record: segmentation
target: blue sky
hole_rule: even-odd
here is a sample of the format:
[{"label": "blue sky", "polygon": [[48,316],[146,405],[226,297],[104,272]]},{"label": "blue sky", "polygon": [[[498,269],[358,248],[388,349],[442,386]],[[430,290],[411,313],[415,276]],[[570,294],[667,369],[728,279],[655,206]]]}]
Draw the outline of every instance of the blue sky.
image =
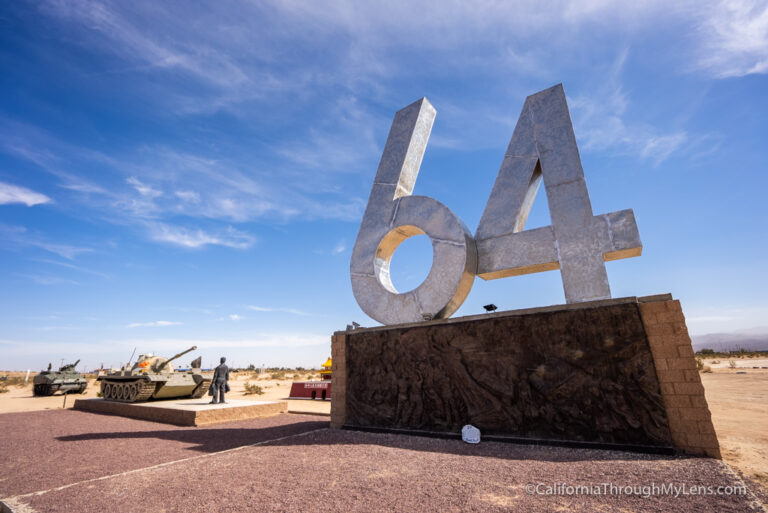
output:
[{"label": "blue sky", "polygon": [[[692,334],[755,329],[768,325],[765,193],[768,183],[768,7],[764,1],[584,2],[109,2],[45,1],[0,3],[0,368],[40,368],[53,360],[82,358],[87,366],[125,362],[133,348],[169,355],[196,343],[206,364],[225,354],[235,364],[319,366],[330,353],[330,334],[353,321],[373,325],[354,302],[349,279],[350,253],[394,112],[425,95],[436,108],[437,117],[414,193],[434,197],[448,206],[475,231],[525,97],[560,82],[564,84],[595,214],[633,207],[644,248],[642,257],[606,263],[614,297],[671,292],[682,301]],[[509,310],[565,302],[558,271],[485,282],[479,279],[457,315],[478,314],[489,301]],[[431,265],[429,243],[421,236],[407,240],[393,257],[392,279],[401,291],[417,286]],[[526,227],[549,225],[545,195],[540,192]]]}]

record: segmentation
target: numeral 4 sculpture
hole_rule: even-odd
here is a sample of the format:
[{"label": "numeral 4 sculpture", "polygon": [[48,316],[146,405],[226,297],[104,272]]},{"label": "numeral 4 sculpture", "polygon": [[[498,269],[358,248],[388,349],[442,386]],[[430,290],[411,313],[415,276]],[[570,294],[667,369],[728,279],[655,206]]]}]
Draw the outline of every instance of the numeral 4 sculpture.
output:
[{"label": "numeral 4 sculpture", "polygon": [[[395,324],[449,317],[460,307],[471,289],[475,275],[487,280],[551,270],[560,270],[567,303],[611,298],[604,262],[641,255],[642,247],[633,212],[629,209],[597,216],[593,214],[563,87],[558,85],[527,97],[483,215],[474,237],[460,219],[433,197],[411,196],[436,113],[425,97],[397,112],[390,130],[353,251],[350,268],[353,291],[358,304],[367,315],[384,324]],[[405,238],[424,233],[432,240],[433,265],[425,281],[413,291],[401,293],[393,287],[389,272],[392,255]],[[552,225],[531,230],[523,229],[542,180],[546,191]]]}]

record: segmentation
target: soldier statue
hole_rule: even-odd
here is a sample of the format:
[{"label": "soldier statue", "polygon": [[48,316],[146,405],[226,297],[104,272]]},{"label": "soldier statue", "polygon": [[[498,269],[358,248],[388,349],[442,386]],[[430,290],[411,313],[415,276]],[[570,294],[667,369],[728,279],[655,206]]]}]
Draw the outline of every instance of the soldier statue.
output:
[{"label": "soldier statue", "polygon": [[211,389],[213,398],[210,404],[225,403],[225,392],[229,392],[228,378],[229,380],[229,369],[225,364],[226,358],[221,356],[220,365],[215,368],[214,374],[211,385]]}]

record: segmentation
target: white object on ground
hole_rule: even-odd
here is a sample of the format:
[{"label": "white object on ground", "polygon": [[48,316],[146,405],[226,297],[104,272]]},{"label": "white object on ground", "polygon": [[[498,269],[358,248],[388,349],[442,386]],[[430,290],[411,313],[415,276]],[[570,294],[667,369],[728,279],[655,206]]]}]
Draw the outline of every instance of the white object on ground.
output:
[{"label": "white object on ground", "polygon": [[468,424],[462,428],[462,440],[467,443],[476,444],[480,442],[481,435],[479,429],[473,426]]}]

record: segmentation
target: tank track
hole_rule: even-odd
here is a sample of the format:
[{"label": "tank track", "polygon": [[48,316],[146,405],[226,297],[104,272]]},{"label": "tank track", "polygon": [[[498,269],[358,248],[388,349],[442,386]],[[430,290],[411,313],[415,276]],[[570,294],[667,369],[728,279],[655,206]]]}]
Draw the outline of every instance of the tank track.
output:
[{"label": "tank track", "polygon": [[203,378],[203,380],[195,389],[190,397],[193,398],[200,398],[204,396],[208,391],[212,380],[207,378]]},{"label": "tank track", "polygon": [[156,387],[156,383],[151,381],[148,382],[140,383],[141,389],[137,398],[130,402],[135,402],[144,401],[148,399],[152,396],[155,391]]},{"label": "tank track", "polygon": [[112,401],[132,403],[145,401],[151,397],[155,391],[156,383],[151,381],[135,380],[133,381],[118,382],[106,381],[102,382],[101,392],[104,399]]},{"label": "tank track", "polygon": [[33,396],[51,396],[59,389],[59,385],[39,384],[35,384],[33,388]]}]

